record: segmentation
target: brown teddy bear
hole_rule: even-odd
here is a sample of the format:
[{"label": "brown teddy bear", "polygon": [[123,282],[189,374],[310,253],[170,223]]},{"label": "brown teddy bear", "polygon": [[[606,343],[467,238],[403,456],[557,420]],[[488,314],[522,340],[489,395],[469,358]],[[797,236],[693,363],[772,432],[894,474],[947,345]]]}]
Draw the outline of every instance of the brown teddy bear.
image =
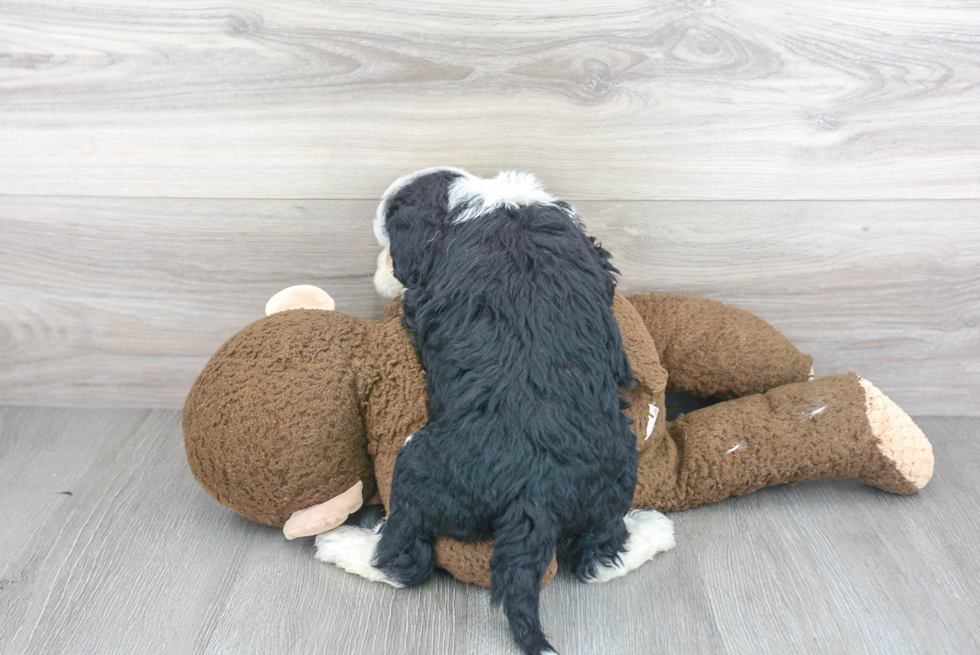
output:
[{"label": "brown teddy bear", "polygon": [[[617,296],[613,307],[637,382],[629,411],[640,452],[634,508],[677,511],[778,484],[825,478],[853,478],[894,494],[914,494],[930,480],[934,463],[930,442],[909,417],[870,383],[851,373],[812,381],[811,358],[800,353],[783,335],[753,314],[709,300],[670,294]],[[333,310],[334,302],[324,291],[306,286],[288,288],[270,300],[265,316],[231,337],[212,357],[191,389],[182,412],[186,451],[193,475],[213,498],[245,517],[284,530],[288,538],[317,534],[337,527],[377,492],[387,507],[395,458],[406,438],[426,423],[425,375],[400,320],[400,304],[390,303],[381,322],[362,320]],[[488,587],[491,543],[461,543],[442,538],[436,548],[437,564],[459,579]],[[700,396],[732,398],[666,422],[664,408],[665,388]],[[554,562],[546,580],[554,576]]]}]

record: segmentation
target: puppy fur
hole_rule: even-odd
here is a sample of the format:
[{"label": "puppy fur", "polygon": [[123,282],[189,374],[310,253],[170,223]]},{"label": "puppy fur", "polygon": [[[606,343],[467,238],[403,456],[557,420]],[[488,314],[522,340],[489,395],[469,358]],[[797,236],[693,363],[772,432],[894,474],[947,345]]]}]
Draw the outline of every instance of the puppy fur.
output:
[{"label": "puppy fur", "polygon": [[[516,641],[527,654],[554,652],[541,629],[538,606],[542,575],[558,550],[582,581],[604,581],[621,575],[674,544],[671,521],[655,512],[629,513],[636,480],[637,442],[622,411],[628,404],[622,393],[635,385],[612,309],[616,273],[608,253],[586,235],[571,206],[549,195],[532,175],[510,172],[487,181],[455,168],[435,168],[401,178],[383,196],[374,232],[390,257],[393,276],[403,288],[404,324],[412,335],[426,373],[429,420],[401,449],[394,468],[389,517],[378,533],[347,527],[320,536],[317,556],[363,576],[402,587],[420,583],[432,573],[434,540],[444,535],[463,541],[494,539],[491,592],[494,602],[502,603]],[[398,288],[384,277],[379,285],[391,292]],[[389,267],[384,253],[378,266]]]}]

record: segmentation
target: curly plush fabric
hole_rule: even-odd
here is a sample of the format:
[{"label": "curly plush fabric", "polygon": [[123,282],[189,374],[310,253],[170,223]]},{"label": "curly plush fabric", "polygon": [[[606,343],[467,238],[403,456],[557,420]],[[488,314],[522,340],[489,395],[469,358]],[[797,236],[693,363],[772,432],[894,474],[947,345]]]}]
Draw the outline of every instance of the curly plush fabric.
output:
[{"label": "curly plush fabric", "polygon": [[807,380],[814,360],[802,353],[783,335],[770,325],[749,312],[707,299],[673,294],[638,294],[629,296],[653,337],[663,366],[670,372],[669,389],[703,397],[734,398],[763,392],[781,385]]},{"label": "curly plush fabric", "polygon": [[[613,308],[638,385],[631,393],[633,430],[640,453],[633,507],[666,511],[685,509],[772,485],[816,479],[850,477],[892,493],[913,494],[930,480],[934,461],[928,440],[905,413],[873,386],[852,374],[807,381],[811,361],[761,320],[713,301],[655,296],[617,297]],[[211,496],[249,519],[279,527],[295,511],[329,500],[363,479],[365,500],[377,489],[387,505],[395,457],[407,437],[426,423],[425,377],[400,318],[400,305],[396,301],[387,306],[382,324],[324,310],[290,310],[258,320],[229,339],[209,361],[188,395],[183,414],[186,451],[193,475]],[[719,392],[727,383],[764,391],[685,414],[669,424],[664,419],[664,392],[668,379],[661,360],[666,362],[675,388]],[[460,580],[488,585],[490,545],[441,540],[436,547],[437,563]],[[700,354],[725,324],[736,332],[714,343],[725,352]],[[753,348],[772,357],[772,371],[752,356]],[[655,339],[668,341],[660,360]],[[687,330],[694,316],[705,325]],[[546,580],[555,572],[553,561]]]},{"label": "curly plush fabric", "polygon": [[365,423],[361,420],[364,368],[350,356],[362,348],[366,335],[365,323],[344,314],[319,310],[290,310],[258,320],[233,336],[214,354],[193,385],[183,408],[183,427],[186,451],[192,474],[212,497],[243,516],[270,526],[281,527],[293,512],[325,501],[363,479],[365,500],[375,494],[374,469],[366,448]]}]

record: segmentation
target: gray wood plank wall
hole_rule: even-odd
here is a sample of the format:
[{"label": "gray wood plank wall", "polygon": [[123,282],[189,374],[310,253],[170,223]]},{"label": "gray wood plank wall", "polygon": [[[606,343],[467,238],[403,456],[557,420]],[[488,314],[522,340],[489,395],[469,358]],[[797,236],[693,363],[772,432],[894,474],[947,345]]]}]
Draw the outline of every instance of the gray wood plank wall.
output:
[{"label": "gray wood plank wall", "polygon": [[375,199],[394,177],[418,167],[450,162],[484,175],[506,167],[534,171],[556,193],[574,202],[589,226],[615,254],[626,291],[671,291],[707,296],[749,309],[769,320],[815,357],[817,374],[858,371],[915,414],[980,414],[980,196],[980,9],[965,0],[939,6],[916,0],[886,7],[870,0],[762,2],[604,0],[590,3],[408,2],[257,3],[235,0],[217,7],[103,0],[92,3],[9,3],[0,7],[0,404],[176,408],[209,354],[230,334],[260,315],[267,296],[292,283],[317,283],[333,293],[340,309],[367,318],[378,316],[381,304],[369,284],[376,248],[368,226]]}]

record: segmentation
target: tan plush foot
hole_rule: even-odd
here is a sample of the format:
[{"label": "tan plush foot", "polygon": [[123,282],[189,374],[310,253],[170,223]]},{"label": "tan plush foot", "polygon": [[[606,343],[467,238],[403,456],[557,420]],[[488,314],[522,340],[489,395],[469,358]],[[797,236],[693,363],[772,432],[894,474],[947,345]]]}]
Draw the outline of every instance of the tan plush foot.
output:
[{"label": "tan plush foot", "polygon": [[284,536],[290,540],[300,537],[317,535],[335,528],[343,524],[351,514],[362,507],[362,498],[363,482],[359,480],[349,489],[325,502],[293,513],[283,527]]},{"label": "tan plush foot", "polygon": [[932,477],[934,466],[934,456],[931,444],[923,432],[902,409],[867,380],[861,379],[859,381],[865,392],[868,420],[882,455],[892,462],[903,477],[918,489],[922,489]]},{"label": "tan plush foot", "polygon": [[318,287],[310,285],[295,285],[282,290],[275,294],[267,303],[265,310],[267,316],[282,311],[293,309],[319,309],[331,311],[335,309],[335,303],[331,296]]}]

